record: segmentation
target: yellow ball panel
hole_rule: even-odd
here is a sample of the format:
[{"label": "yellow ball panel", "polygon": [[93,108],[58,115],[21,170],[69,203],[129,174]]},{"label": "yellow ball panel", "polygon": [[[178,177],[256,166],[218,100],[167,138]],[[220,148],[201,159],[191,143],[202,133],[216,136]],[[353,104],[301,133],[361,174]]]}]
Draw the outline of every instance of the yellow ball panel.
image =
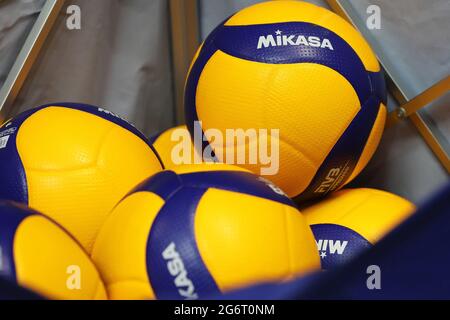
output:
[{"label": "yellow ball panel", "polygon": [[178,166],[170,170],[180,175],[182,174],[186,174],[199,172],[222,171],[233,171],[250,172],[249,170],[237,166],[218,163],[210,164],[212,163],[205,163],[201,164],[187,165]]},{"label": "yellow ball panel", "polygon": [[373,189],[350,189],[337,192],[324,200],[310,207],[302,209],[310,225],[327,223],[341,225],[355,231],[374,244],[395,227],[410,216],[415,211],[415,206],[408,201],[396,195],[382,191]]},{"label": "yellow ball panel", "polygon": [[[159,136],[153,144],[154,148],[158,153],[166,169],[170,169],[175,167],[179,165],[173,161],[174,157],[179,157],[183,158],[185,155],[178,152],[179,148],[177,147],[184,141],[181,135],[182,132],[184,137],[190,136],[189,132],[186,126],[182,125],[165,131]],[[201,156],[197,153],[192,141],[189,141],[190,152],[189,157],[193,162],[196,153],[201,160]],[[175,131],[181,132],[179,134],[175,132]]]},{"label": "yellow ball panel", "polygon": [[[98,272],[88,256],[76,242],[60,228],[42,216],[35,215],[27,218],[18,226],[14,240],[14,258],[18,283],[39,293],[46,297],[54,299],[106,299],[105,289]],[[80,289],[72,289],[66,284],[71,284],[71,275],[75,275],[68,267],[77,266],[80,272]]]},{"label": "yellow ball panel", "polygon": [[125,129],[113,123],[88,113],[67,108],[49,107],[35,113],[22,124],[17,136],[17,147],[26,173],[30,206],[47,214],[63,226],[77,238],[89,253],[98,231],[113,206],[134,186],[152,174],[161,170],[161,165],[151,149],[137,136]]},{"label": "yellow ball panel", "polygon": [[[238,59],[219,51],[209,61],[203,71],[198,85],[196,102],[198,116],[203,122],[203,130],[214,128],[220,130],[225,137],[226,129],[230,129],[230,123],[234,128],[251,129],[280,129],[280,170],[278,175],[269,177],[290,196],[298,195],[306,188],[324,159],[360,109],[360,102],[351,84],[339,73],[325,66],[307,63],[284,65],[265,64]],[[296,181],[290,178],[293,172],[301,174],[303,179]],[[321,86],[304,86],[305,83],[321,83]],[[213,148],[220,153],[219,145],[212,142]],[[249,166],[250,170],[255,169]]]},{"label": "yellow ball panel", "polygon": [[366,41],[354,27],[342,18],[331,11],[309,3],[298,1],[268,1],[251,6],[237,13],[226,22],[226,25],[231,26],[262,24],[291,22],[306,22],[318,25],[334,32],[348,43],[353,48],[360,58],[368,71],[376,72],[380,71],[380,66],[374,53]]},{"label": "yellow ball panel", "polygon": [[314,237],[303,216],[299,211],[291,207],[276,202],[238,193],[214,189],[209,189],[202,198],[196,211],[195,224],[195,235],[200,253],[205,264],[221,290],[226,291],[260,282],[283,281],[321,268]]},{"label": "yellow ball panel", "polygon": [[44,171],[54,171],[61,170],[65,171],[89,168],[95,167],[99,153],[105,138],[110,132],[114,126],[111,123],[96,116],[82,111],[67,108],[55,107],[49,107],[38,111],[29,117],[22,125],[17,135],[17,147],[22,161],[26,167],[26,169]]},{"label": "yellow ball panel", "polygon": [[351,175],[347,181],[346,184],[352,181],[355,177],[359,175],[364,168],[365,168],[377,149],[380,142],[383,134],[386,121],[387,114],[387,110],[385,106],[381,104],[378,114],[373,127],[366,144],[360,157]]},{"label": "yellow ball panel", "polygon": [[122,201],[114,209],[101,230],[94,246],[92,257],[104,279],[106,288],[110,299],[151,299],[155,297],[148,278],[146,266],[147,239],[153,222],[164,203],[162,199],[156,195],[148,192],[139,192],[133,194]]}]

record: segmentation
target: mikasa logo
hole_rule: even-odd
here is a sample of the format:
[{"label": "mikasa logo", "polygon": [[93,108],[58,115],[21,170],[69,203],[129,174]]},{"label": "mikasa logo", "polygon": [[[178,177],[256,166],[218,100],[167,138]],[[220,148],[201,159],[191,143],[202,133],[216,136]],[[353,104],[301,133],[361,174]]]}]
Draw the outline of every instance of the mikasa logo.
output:
[{"label": "mikasa logo", "polygon": [[317,241],[316,241],[318,249],[321,252],[320,255],[322,259],[326,257],[328,251],[331,255],[336,254],[340,255],[344,254],[345,249],[348,245],[348,241],[332,240],[325,239],[321,239]]},{"label": "mikasa logo", "polygon": [[178,292],[184,299],[189,300],[194,300],[199,298],[195,291],[195,287],[193,283],[189,278],[185,267],[182,259],[176,248],[175,242],[171,242],[165,249],[162,253],[163,258],[168,261],[167,264],[167,268],[171,276],[174,277],[174,283],[178,290]]},{"label": "mikasa logo", "polygon": [[267,48],[271,47],[288,46],[298,46],[302,45],[305,46],[325,48],[334,51],[333,45],[330,40],[326,38],[322,39],[318,37],[314,36],[296,35],[282,35],[282,31],[277,30],[274,35],[261,36],[259,37],[257,49]]}]

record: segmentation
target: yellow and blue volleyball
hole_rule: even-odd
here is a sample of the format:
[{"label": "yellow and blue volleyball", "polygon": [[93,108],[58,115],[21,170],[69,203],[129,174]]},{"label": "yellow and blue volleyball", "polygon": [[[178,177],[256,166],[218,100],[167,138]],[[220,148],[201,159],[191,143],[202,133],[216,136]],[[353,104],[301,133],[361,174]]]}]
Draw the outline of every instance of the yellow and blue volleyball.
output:
[{"label": "yellow and blue volleyball", "polygon": [[246,170],[224,165],[179,166],[172,170],[164,171],[155,175],[130,192],[114,209],[100,232],[95,244],[92,257],[103,277],[110,299],[204,299],[241,287],[262,282],[284,281],[321,268],[313,235],[304,217],[296,208],[294,203],[276,186]]},{"label": "yellow and blue volleyball", "polygon": [[186,126],[187,125],[180,125],[160,132],[149,138],[150,142],[153,146],[165,168],[166,169],[170,169],[176,166],[190,164],[194,164],[196,157],[202,162],[202,157],[200,156],[190,138],[190,133]]},{"label": "yellow and blue volleyball", "polygon": [[[279,137],[268,135],[268,142],[279,145],[279,169],[277,173],[266,177],[282,188],[288,195],[301,201],[322,197],[331,192],[341,188],[357,176],[366,165],[378,146],[384,127],[386,115],[386,93],[384,76],[374,53],[367,42],[349,23],[329,10],[302,1],[269,1],[246,8],[232,16],[214,30],[200,47],[191,66],[185,87],[185,101],[186,121],[191,134],[195,137],[195,122],[200,121],[202,130],[218,161],[223,161],[228,148],[246,148],[258,142],[250,135],[245,142],[218,142],[207,131],[211,129],[219,130],[224,136],[227,129],[254,129],[279,130]],[[242,165],[260,175],[263,164],[260,159],[256,164]]]},{"label": "yellow and blue volleyball", "polygon": [[77,242],[58,225],[41,214],[22,205],[10,202],[0,202],[0,277],[33,291],[46,298],[54,299],[73,300],[107,299],[106,292],[99,273],[87,254]]},{"label": "yellow and blue volleyball", "polygon": [[322,201],[307,208],[302,209],[314,234],[321,259],[323,269],[333,269],[346,263],[374,245],[392,230],[412,215],[415,210],[415,206],[407,200],[391,193],[374,189],[348,189],[339,191]]},{"label": "yellow and blue volleyball", "polygon": [[133,187],[150,175],[162,170],[162,165],[145,136],[131,125],[114,114],[102,108],[82,104],[68,103],[56,103],[38,107],[25,112],[0,126],[0,198],[23,203],[49,216],[69,231],[83,246],[86,250],[90,251],[97,233],[107,215],[118,201]]}]

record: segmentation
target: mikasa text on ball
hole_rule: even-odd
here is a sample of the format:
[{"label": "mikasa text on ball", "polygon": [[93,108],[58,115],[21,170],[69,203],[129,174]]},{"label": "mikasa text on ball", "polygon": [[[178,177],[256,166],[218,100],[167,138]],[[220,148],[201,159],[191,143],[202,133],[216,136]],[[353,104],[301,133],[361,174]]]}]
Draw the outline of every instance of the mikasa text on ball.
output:
[{"label": "mikasa text on ball", "polygon": [[287,280],[320,268],[320,263],[312,233],[303,216],[295,207],[292,201],[281,192],[278,188],[245,170],[225,165],[203,165],[179,166],[169,171],[164,171],[155,175],[130,192],[115,208],[103,227],[95,244],[92,256],[105,281],[109,296],[113,299],[202,299],[215,296],[228,291],[256,283]]},{"label": "mikasa text on ball", "polygon": [[[227,149],[247,148],[255,143],[250,136],[245,143],[231,143],[221,144],[208,135],[209,129],[220,130],[224,136],[227,129],[279,129],[279,139],[269,137],[269,143],[277,143],[279,147],[279,172],[267,177],[282,188],[289,196],[304,200],[323,196],[342,187],[354,178],[366,165],[376,149],[381,137],[386,117],[386,94],[384,78],[375,55],[363,37],[347,22],[329,10],[308,3],[297,1],[271,1],[254,5],[237,13],[216,28],[203,43],[198,51],[190,68],[185,91],[185,105],[187,126],[193,135],[195,121],[201,121],[202,129],[220,162]],[[262,164],[249,164],[243,166],[259,174]]]},{"label": "mikasa text on ball", "polygon": [[0,277],[36,292],[45,298],[58,299],[107,299],[104,285],[96,268],[90,260],[88,255],[76,241],[54,222],[37,212],[22,205],[8,202],[0,202]]},{"label": "mikasa text on ball", "polygon": [[38,107],[25,112],[0,127],[0,138],[4,142],[0,150],[0,198],[23,203],[46,214],[64,227],[89,251],[100,227],[107,215],[116,203],[134,186],[150,175],[161,170],[162,166],[145,137],[136,129],[125,121],[105,109],[87,105],[68,103],[58,103]]}]

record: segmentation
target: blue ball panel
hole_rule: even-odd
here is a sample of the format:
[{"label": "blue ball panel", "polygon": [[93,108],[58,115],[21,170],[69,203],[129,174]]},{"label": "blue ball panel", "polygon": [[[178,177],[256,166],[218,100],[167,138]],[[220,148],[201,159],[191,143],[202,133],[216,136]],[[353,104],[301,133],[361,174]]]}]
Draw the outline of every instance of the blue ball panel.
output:
[{"label": "blue ball panel", "polygon": [[0,276],[16,283],[16,276],[14,256],[14,238],[17,229],[23,220],[30,216],[37,214],[32,211],[23,209],[11,203],[5,202],[0,202],[0,254]]},{"label": "blue ball panel", "polygon": [[[218,49],[232,56],[251,61],[273,64],[314,63],[326,66],[338,72],[348,80],[355,90],[359,98],[361,104],[366,101],[371,91],[368,74],[360,58],[349,44],[339,36],[328,29],[322,27],[311,23],[301,22],[289,22],[285,23],[278,23],[243,26],[220,26],[213,40]],[[281,36],[302,35],[306,37],[316,37],[320,39],[329,39],[333,47],[333,51],[327,48],[316,47],[301,45],[296,46],[290,45],[273,46],[258,48],[259,37],[271,35],[276,39],[276,32],[281,32]]]},{"label": "blue ball panel", "polygon": [[[220,294],[220,291],[204,263],[197,246],[194,230],[195,215],[198,204],[207,189],[185,187],[177,191],[161,209],[152,226],[147,245],[147,270],[151,284],[157,298],[174,300],[187,299],[201,299],[213,295]],[[163,257],[168,247],[174,249],[169,257]]]},{"label": "blue ball panel", "polygon": [[296,205],[288,196],[277,193],[264,182],[259,180],[255,175],[250,173],[237,171],[213,171],[209,172],[199,172],[180,175],[184,185],[200,188],[213,188],[235,192],[254,196],[281,203],[296,208]]},{"label": "blue ball panel", "polygon": [[141,192],[151,192],[161,197],[164,201],[168,201],[172,195],[179,190],[183,186],[180,178],[175,172],[171,171],[163,171],[156,174],[144,181],[131,191],[126,197],[134,193]]},{"label": "blue ball panel", "polygon": [[36,108],[22,113],[10,121],[0,131],[0,139],[4,139],[1,145],[0,152],[0,199],[8,200],[28,204],[28,190],[26,174],[17,148],[16,139],[21,126],[29,116],[43,108]]},{"label": "blue ball panel", "polygon": [[384,72],[380,71],[381,72],[368,72],[372,90],[372,94],[376,96],[384,105],[387,105],[387,90]]},{"label": "blue ball panel", "polygon": [[359,254],[365,250],[372,247],[372,244],[358,233],[348,228],[339,225],[331,224],[319,224],[310,226],[318,244],[319,253],[321,257],[321,264],[323,270],[332,269],[341,266],[354,258]]},{"label": "blue ball panel", "polygon": [[296,204],[287,196],[277,193],[264,182],[259,180],[254,174],[238,171],[214,171],[189,173],[178,175],[172,171],[164,171],[156,174],[139,185],[128,194],[139,192],[151,192],[156,194],[167,202],[179,189],[188,187],[191,188],[204,189],[213,188],[241,193],[258,197],[288,205],[296,208]]},{"label": "blue ball panel", "polygon": [[[196,95],[199,79],[204,68],[210,59],[218,49],[214,42],[215,35],[220,31],[220,27],[218,27],[210,34],[203,44],[203,46],[195,62],[192,67],[187,80],[185,90],[185,98],[184,102],[185,106],[185,112],[186,124],[192,138],[194,137],[194,123],[199,120],[196,108]],[[206,141],[202,142],[201,150],[196,150],[203,156],[203,151],[210,144]],[[202,137],[205,137],[204,133],[202,130]],[[217,160],[216,158],[211,160]]]},{"label": "blue ball panel", "polygon": [[380,109],[380,99],[374,95],[361,107],[364,112],[359,112],[329,153],[306,190],[300,195],[295,198],[296,201],[301,202],[325,196],[329,193],[339,189],[348,180],[357,164],[367,142]]}]

